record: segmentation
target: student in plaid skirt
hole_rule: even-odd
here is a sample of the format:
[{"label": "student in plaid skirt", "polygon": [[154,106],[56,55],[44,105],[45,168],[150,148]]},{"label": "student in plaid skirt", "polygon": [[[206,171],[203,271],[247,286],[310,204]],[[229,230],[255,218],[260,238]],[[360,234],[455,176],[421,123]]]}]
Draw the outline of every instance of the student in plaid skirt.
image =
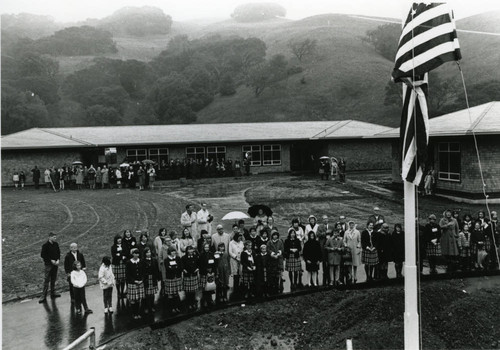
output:
[{"label": "student in plaid skirt", "polygon": [[459,234],[458,244],[460,253],[461,266],[463,270],[470,270],[471,266],[471,234],[468,224],[464,224],[462,230]]},{"label": "student in plaid skirt", "polygon": [[474,264],[476,268],[478,267],[477,258],[479,247],[485,247],[486,237],[481,227],[481,223],[477,220],[474,224],[474,228],[471,232],[471,258],[474,262]]},{"label": "student in plaid skirt", "polygon": [[190,245],[186,247],[186,253],[181,259],[183,270],[183,288],[186,294],[186,299],[188,310],[193,311],[197,310],[196,292],[199,288],[199,260],[197,256],[194,251],[194,247]]},{"label": "student in plaid skirt", "polygon": [[113,274],[114,272],[116,282],[118,299],[125,297],[126,271],[127,254],[122,244],[122,238],[119,234],[114,237],[114,243],[111,249],[111,253],[113,269]]},{"label": "student in plaid skirt", "polygon": [[284,256],[286,260],[285,268],[288,272],[291,285],[291,292],[297,288],[298,282],[299,274],[302,270],[301,260],[300,256],[301,248],[301,242],[297,239],[297,235],[295,230],[293,227],[288,230],[288,236],[285,240],[284,245]]},{"label": "student in plaid skirt", "polygon": [[144,257],[143,261],[144,265],[144,279],[145,301],[145,313],[148,314],[149,312],[154,313],[154,301],[155,295],[158,290],[158,281],[160,278],[160,272],[158,267],[157,258],[152,257],[152,253],[151,249],[147,247],[143,250]]},{"label": "student in plaid skirt", "polygon": [[206,291],[205,289],[207,281],[207,275],[215,271],[216,264],[214,254],[210,250],[212,245],[208,242],[203,244],[202,251],[199,259],[200,273],[200,288],[202,291],[202,306],[209,307],[213,305],[212,294],[215,294],[211,291]]},{"label": "student in plaid skirt", "polygon": [[255,270],[256,270],[254,256],[252,249],[252,241],[245,241],[245,250],[241,254],[242,276],[242,284],[245,289],[245,296],[249,297],[254,294]]},{"label": "student in plaid skirt", "polygon": [[441,236],[441,227],[437,223],[436,215],[432,214],[428,218],[428,222],[424,229],[424,238],[426,246],[426,255],[427,255],[430,267],[430,274],[437,274],[436,263],[437,257],[441,256],[441,246],[440,242]]},{"label": "student in plaid skirt", "polygon": [[379,261],[378,259],[377,244],[377,235],[374,231],[374,225],[372,221],[368,221],[366,228],[361,234],[362,256],[361,260],[364,265],[365,270],[368,282],[373,281],[374,276],[374,272]]},{"label": "student in plaid skirt", "polygon": [[144,266],[143,262],[139,258],[140,253],[137,248],[133,248],[131,251],[132,258],[128,261],[126,265],[127,283],[127,298],[131,304],[132,312],[134,319],[141,319],[140,312],[141,301],[145,298],[144,283],[144,279],[145,275]]},{"label": "student in plaid skirt", "polygon": [[167,304],[170,309],[170,311],[175,313],[180,312],[179,307],[180,301],[178,293],[182,290],[182,266],[181,259],[177,255],[177,250],[172,246],[167,249],[167,256],[164,260],[163,266],[165,267],[164,293],[167,297]]},{"label": "student in plaid skirt", "polygon": [[281,292],[281,285],[280,287],[282,273],[283,259],[284,246],[283,241],[279,239],[279,235],[278,231],[273,231],[271,234],[271,238],[267,244],[267,250],[270,256],[270,258],[268,278],[270,290],[270,293],[276,294]]},{"label": "student in plaid skirt", "polygon": [[216,262],[216,282],[217,286],[216,291],[216,302],[227,302],[227,292],[229,289],[229,277],[231,273],[230,260],[230,256],[225,250],[225,243],[219,243],[218,250],[214,253],[214,257]]}]

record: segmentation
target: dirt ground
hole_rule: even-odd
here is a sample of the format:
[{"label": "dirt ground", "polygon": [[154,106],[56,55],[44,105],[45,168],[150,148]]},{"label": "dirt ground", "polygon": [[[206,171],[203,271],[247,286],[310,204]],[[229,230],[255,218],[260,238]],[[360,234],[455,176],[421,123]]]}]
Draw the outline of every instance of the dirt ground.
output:
[{"label": "dirt ground", "polygon": [[41,189],[37,191],[30,189],[23,191],[14,191],[5,188],[2,192],[2,271],[3,301],[21,298],[41,292],[43,284],[42,268],[43,263],[40,257],[41,246],[45,242],[50,231],[57,233],[57,240],[61,249],[61,264],[59,270],[57,286],[61,289],[66,288],[63,260],[71,242],[77,242],[86,259],[88,279],[91,284],[96,283],[98,270],[103,256],[109,255],[115,234],[122,234],[125,229],[135,231],[148,229],[154,238],[161,227],[177,227],[180,215],[184,208],[185,202],[162,191],[152,192],[144,192],[125,189],[119,190],[74,191],[52,192]]},{"label": "dirt ground", "polygon": [[[404,287],[391,287],[349,291],[324,291],[309,295],[244,306],[237,306],[231,309],[218,311],[188,320],[166,328],[155,330],[147,327],[130,333],[106,345],[105,349],[162,349],[166,350],[193,349],[346,349],[346,339],[352,339],[354,349],[402,349],[404,345]],[[500,331],[498,324],[500,317],[500,291],[498,287],[485,287],[469,292],[465,290],[467,281],[454,280],[425,282],[422,286],[421,303],[423,349],[494,349],[499,347]]]}]

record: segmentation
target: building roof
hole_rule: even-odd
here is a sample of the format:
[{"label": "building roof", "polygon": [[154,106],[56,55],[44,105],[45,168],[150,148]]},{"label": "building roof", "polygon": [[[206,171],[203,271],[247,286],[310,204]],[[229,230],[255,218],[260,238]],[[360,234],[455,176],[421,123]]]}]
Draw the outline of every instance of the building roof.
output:
[{"label": "building roof", "polygon": [[[500,134],[500,101],[495,101],[470,108],[470,112],[466,109],[433,118],[429,120],[429,131],[430,137],[443,136],[458,136],[471,135],[473,131],[476,135],[496,135]],[[380,136],[384,138],[391,137],[395,138],[399,137],[399,128],[395,128],[381,133],[374,137]]]},{"label": "building roof", "polygon": [[3,136],[1,140],[3,149],[65,148],[86,147],[100,147],[134,145],[181,144],[242,142],[285,141],[317,139],[337,139],[370,138],[376,135],[392,129],[392,128],[375,124],[352,120],[338,121],[284,122],[260,123],[189,124],[173,125],[120,126],[98,127],[46,128],[35,128]]}]

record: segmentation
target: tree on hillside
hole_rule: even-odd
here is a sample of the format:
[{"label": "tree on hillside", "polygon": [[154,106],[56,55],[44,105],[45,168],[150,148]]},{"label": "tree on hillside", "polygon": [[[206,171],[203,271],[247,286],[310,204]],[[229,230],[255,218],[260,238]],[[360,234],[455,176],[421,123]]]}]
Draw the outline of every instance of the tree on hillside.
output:
[{"label": "tree on hillside", "polygon": [[128,95],[122,87],[118,85],[98,87],[88,92],[82,96],[80,100],[83,106],[87,106],[100,105],[104,107],[111,107],[121,114],[124,112],[125,106],[128,99]]},{"label": "tree on hillside", "polygon": [[17,74],[20,76],[42,76],[50,78],[55,78],[59,71],[59,62],[55,60],[45,56],[32,52],[26,52],[19,56],[17,68]]},{"label": "tree on hillside", "polygon": [[221,78],[220,86],[219,87],[219,91],[222,96],[230,96],[235,94],[236,90],[234,81],[230,75],[226,74]]},{"label": "tree on hillside", "polygon": [[99,22],[98,27],[109,31],[116,35],[129,35],[143,37],[141,36],[164,34],[170,33],[172,24],[172,20],[171,16],[165,14],[161,9],[147,6],[141,7],[125,7],[115,12],[110,16],[105,18]]},{"label": "tree on hillside", "polygon": [[247,85],[252,87],[256,98],[257,97],[260,96],[263,91],[267,88],[280,81],[287,77],[287,67],[288,63],[286,59],[283,55],[279,54],[280,55],[274,55],[269,61],[264,64],[259,65],[251,69],[247,83]]},{"label": "tree on hillside", "polygon": [[371,31],[367,31],[366,36],[362,38],[362,41],[366,42],[372,45],[379,54],[385,58],[392,61],[394,60],[397,50],[399,39],[401,32],[401,26],[396,24],[384,24]]},{"label": "tree on hillside", "polygon": [[12,87],[2,84],[1,115],[1,122],[2,126],[1,131],[2,134],[7,134],[35,127],[41,127],[47,125],[48,119],[48,115],[46,107],[42,100],[34,93],[30,91],[20,91]]},{"label": "tree on hillside", "polygon": [[94,105],[87,108],[86,112],[86,121],[85,125],[92,126],[112,126],[121,124],[121,116],[119,112],[115,108],[101,105]]},{"label": "tree on hillside", "polygon": [[317,39],[310,39],[308,38],[303,40],[289,40],[288,46],[293,54],[296,56],[299,61],[302,61],[306,56],[310,56],[316,53],[317,47]]},{"label": "tree on hillside", "polygon": [[41,53],[59,56],[67,56],[92,55],[106,53],[117,53],[116,43],[113,41],[111,32],[89,26],[82,26],[80,27],[69,27],[56,32],[51,36],[42,38],[37,40],[33,43],[33,49]]},{"label": "tree on hillside", "polygon": [[282,6],[276,3],[248,3],[237,6],[231,16],[233,18],[238,22],[257,22],[265,20],[272,19],[278,17],[285,17],[286,13],[286,9]]}]

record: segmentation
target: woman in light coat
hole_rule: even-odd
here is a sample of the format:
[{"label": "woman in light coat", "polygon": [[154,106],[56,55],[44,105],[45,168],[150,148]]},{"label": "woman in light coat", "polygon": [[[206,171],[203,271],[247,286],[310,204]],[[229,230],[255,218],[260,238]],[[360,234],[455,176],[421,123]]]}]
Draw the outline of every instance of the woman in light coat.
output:
[{"label": "woman in light coat", "polygon": [[241,271],[241,254],[244,249],[243,237],[240,233],[235,233],[232,240],[230,241],[229,246],[230,263],[231,269],[231,273],[233,276],[233,287],[235,290],[239,287]]},{"label": "woman in light coat", "polygon": [[457,221],[452,217],[452,213],[450,210],[446,210],[444,214],[442,219],[440,220],[439,225],[441,228],[441,238],[440,242],[442,255],[446,258],[447,262],[447,270],[453,270],[455,266],[458,259],[459,253],[458,243],[459,233],[459,226]]},{"label": "woman in light coat", "polygon": [[355,283],[357,282],[357,267],[361,265],[361,236],[360,232],[356,229],[356,225],[353,221],[349,221],[348,225],[348,229],[346,231],[344,235],[344,243],[346,247],[348,247],[351,253],[352,261],[351,260],[352,270],[352,282]]}]

